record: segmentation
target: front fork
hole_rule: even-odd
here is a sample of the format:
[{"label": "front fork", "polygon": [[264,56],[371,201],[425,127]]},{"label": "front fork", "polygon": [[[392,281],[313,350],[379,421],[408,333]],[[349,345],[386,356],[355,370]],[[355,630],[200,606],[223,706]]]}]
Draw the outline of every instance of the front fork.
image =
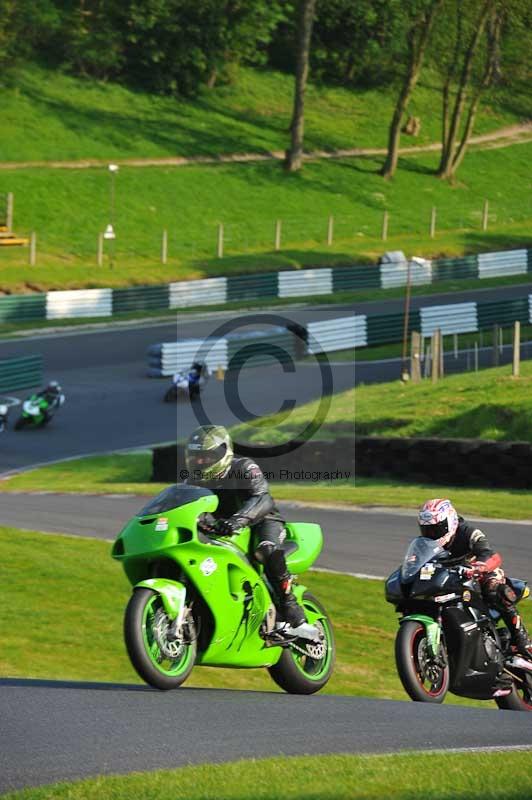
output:
[{"label": "front fork", "polygon": [[426,633],[429,653],[435,661],[442,664],[446,663],[444,648],[442,648],[442,619],[440,614],[436,621],[431,617],[421,614],[414,614],[403,617],[400,621],[400,624],[408,620],[416,621],[424,626]]}]

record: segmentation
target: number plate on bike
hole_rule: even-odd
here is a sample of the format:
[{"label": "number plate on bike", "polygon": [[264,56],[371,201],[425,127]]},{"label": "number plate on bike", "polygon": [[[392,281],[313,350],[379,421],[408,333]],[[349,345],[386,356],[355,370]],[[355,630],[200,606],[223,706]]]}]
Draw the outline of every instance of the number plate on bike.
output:
[{"label": "number plate on bike", "polygon": [[420,572],[420,580],[430,580],[435,572],[435,568],[433,564],[429,564],[423,566]]}]

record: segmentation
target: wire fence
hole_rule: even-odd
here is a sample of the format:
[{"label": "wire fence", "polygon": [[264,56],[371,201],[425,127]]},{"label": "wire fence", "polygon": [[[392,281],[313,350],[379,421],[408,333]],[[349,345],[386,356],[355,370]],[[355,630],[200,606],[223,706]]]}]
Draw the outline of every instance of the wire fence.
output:
[{"label": "wire fence", "polygon": [[[337,253],[344,248],[351,253],[367,242],[374,246],[381,241],[383,251],[388,249],[387,240],[399,237],[405,241],[405,247],[412,247],[411,238],[433,238],[436,245],[439,237],[461,232],[476,234],[532,221],[532,205],[526,192],[509,208],[487,199],[477,204],[466,205],[458,202],[444,208],[419,204],[414,197],[412,203],[395,210],[384,208],[378,197],[367,207],[354,209],[352,213],[308,214],[260,217],[243,212],[241,220],[224,220],[222,212],[219,221],[198,221],[196,213],[189,221],[184,214],[181,220],[173,222],[167,218],[164,225],[158,222],[137,226],[133,225],[124,217],[117,219],[113,232],[116,238],[107,239],[104,224],[99,230],[81,224],[72,229],[68,225],[61,234],[46,229],[33,231],[17,227],[17,232],[28,237],[29,246],[22,248],[3,248],[1,255],[5,263],[48,263],[54,258],[60,261],[91,263],[98,266],[118,266],[122,263],[141,262],[175,265],[181,262],[297,250]],[[4,206],[0,194],[0,218]]]}]

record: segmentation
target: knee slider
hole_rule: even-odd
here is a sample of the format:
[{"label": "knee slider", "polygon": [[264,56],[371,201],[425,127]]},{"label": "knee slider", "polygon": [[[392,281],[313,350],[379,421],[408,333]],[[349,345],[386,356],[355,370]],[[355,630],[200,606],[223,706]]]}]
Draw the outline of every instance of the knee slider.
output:
[{"label": "knee slider", "polygon": [[512,606],[517,600],[517,596],[514,590],[507,584],[501,584],[498,589],[498,594],[500,599],[504,605],[508,606]]},{"label": "knee slider", "polygon": [[272,555],[277,548],[277,544],[267,540],[259,542],[254,552],[254,556],[257,561],[263,565],[267,563],[270,559]]}]

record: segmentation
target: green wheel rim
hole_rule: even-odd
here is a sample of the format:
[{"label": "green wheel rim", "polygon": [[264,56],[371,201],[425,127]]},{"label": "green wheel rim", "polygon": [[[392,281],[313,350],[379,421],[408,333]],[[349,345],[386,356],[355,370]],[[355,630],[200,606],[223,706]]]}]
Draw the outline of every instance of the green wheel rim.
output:
[{"label": "green wheel rim", "polygon": [[326,653],[324,658],[320,659],[314,659],[309,655],[304,655],[294,650],[290,651],[294,663],[307,680],[319,682],[326,676],[330,669],[333,656],[332,641],[333,643],[332,629],[327,618],[323,616],[322,610],[309,600],[304,600],[303,604],[306,610],[320,616],[316,623],[322,630],[325,636]]},{"label": "green wheel rim", "polygon": [[190,645],[183,645],[175,659],[171,659],[163,654],[156,640],[154,630],[155,618],[157,611],[163,610],[162,602],[158,594],[150,597],[143,610],[142,623],[142,633],[145,650],[152,664],[158,671],[167,676],[172,677],[178,677],[188,669],[193,658],[193,651]]}]

